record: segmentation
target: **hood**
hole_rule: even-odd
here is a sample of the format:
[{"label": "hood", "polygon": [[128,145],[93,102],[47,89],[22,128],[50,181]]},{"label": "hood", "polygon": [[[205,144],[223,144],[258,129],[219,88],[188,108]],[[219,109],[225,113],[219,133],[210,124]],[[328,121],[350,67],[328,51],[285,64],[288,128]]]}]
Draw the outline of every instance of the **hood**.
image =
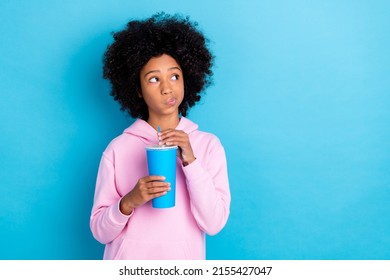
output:
[{"label": "hood", "polygon": [[[131,126],[124,130],[124,134],[130,134],[139,138],[146,144],[158,144],[157,131],[145,121],[138,118]],[[189,134],[190,134],[198,129],[198,125],[188,119],[182,116],[176,129],[181,130]]]}]

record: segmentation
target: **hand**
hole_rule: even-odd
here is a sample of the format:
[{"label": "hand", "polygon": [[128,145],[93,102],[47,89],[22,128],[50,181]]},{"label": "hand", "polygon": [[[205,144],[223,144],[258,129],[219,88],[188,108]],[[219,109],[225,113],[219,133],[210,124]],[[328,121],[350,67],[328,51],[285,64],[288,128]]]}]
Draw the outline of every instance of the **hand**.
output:
[{"label": "hand", "polygon": [[138,180],[136,186],[127,194],[121,199],[120,204],[120,211],[126,215],[130,215],[134,208],[138,207],[144,204],[152,199],[166,194],[170,189],[170,183],[166,182],[161,182],[166,179],[162,176],[147,176]]},{"label": "hand", "polygon": [[178,156],[181,160],[184,166],[185,166],[191,163],[196,159],[193,153],[193,152],[189,139],[188,134],[180,130],[168,129],[158,133],[159,141],[161,144],[171,146],[178,146]]}]

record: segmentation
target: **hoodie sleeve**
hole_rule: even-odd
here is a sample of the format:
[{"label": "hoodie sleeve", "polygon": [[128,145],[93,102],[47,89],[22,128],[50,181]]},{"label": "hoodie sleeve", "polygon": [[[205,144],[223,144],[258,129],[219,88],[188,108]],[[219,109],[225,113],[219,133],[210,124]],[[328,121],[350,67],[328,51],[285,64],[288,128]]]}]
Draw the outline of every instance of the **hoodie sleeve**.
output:
[{"label": "hoodie sleeve", "polygon": [[191,210],[200,228],[209,235],[215,235],[225,226],[230,212],[230,195],[227,168],[226,158],[224,149],[217,138],[211,144],[208,153],[208,158],[202,162],[198,159],[189,165],[183,168],[190,197]]},{"label": "hoodie sleeve", "polygon": [[94,202],[90,219],[90,226],[92,233],[96,240],[104,244],[106,244],[114,240],[122,231],[126,225],[131,215],[127,216],[121,213],[119,209],[119,204],[121,197],[117,191],[115,183],[115,178],[114,165],[105,152],[103,153],[98,172],[95,191]]}]

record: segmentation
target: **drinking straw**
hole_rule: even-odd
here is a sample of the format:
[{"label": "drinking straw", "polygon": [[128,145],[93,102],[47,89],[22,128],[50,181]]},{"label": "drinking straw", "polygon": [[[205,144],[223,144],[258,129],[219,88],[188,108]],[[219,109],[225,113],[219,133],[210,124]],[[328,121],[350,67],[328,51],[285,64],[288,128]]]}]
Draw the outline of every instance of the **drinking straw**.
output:
[{"label": "drinking straw", "polygon": [[[161,130],[160,126],[157,127],[157,132],[159,133]],[[158,140],[158,144],[161,145],[161,141],[159,137]]]}]

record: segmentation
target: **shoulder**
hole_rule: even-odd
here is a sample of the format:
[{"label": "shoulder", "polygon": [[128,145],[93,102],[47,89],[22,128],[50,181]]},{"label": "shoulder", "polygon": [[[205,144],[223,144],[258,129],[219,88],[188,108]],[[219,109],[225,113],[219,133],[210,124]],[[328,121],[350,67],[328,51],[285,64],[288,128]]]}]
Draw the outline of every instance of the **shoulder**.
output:
[{"label": "shoulder", "polygon": [[136,150],[141,148],[142,149],[145,145],[140,139],[140,138],[128,133],[124,132],[123,133],[117,136],[110,141],[106,147],[103,153],[107,156],[112,157],[116,154],[122,153],[122,154]]},{"label": "shoulder", "polygon": [[218,149],[223,149],[223,146],[219,137],[212,133],[198,130],[197,130],[192,133],[191,133],[189,137],[190,137],[191,145],[193,145],[197,150],[201,149],[202,150],[206,150],[210,151]]},{"label": "shoulder", "polygon": [[194,138],[198,138],[200,139],[209,141],[214,142],[220,142],[220,139],[214,134],[213,133],[199,130],[197,130],[192,133]]},{"label": "shoulder", "polygon": [[111,140],[108,144],[106,150],[114,149],[114,150],[126,144],[127,141],[129,140],[126,134],[124,133],[122,133]]},{"label": "shoulder", "polygon": [[203,140],[209,142],[209,141],[214,142],[220,142],[218,137],[212,133],[204,131],[199,129],[199,125],[189,119],[182,117],[182,118],[177,129],[185,131],[189,136],[192,140]]}]

